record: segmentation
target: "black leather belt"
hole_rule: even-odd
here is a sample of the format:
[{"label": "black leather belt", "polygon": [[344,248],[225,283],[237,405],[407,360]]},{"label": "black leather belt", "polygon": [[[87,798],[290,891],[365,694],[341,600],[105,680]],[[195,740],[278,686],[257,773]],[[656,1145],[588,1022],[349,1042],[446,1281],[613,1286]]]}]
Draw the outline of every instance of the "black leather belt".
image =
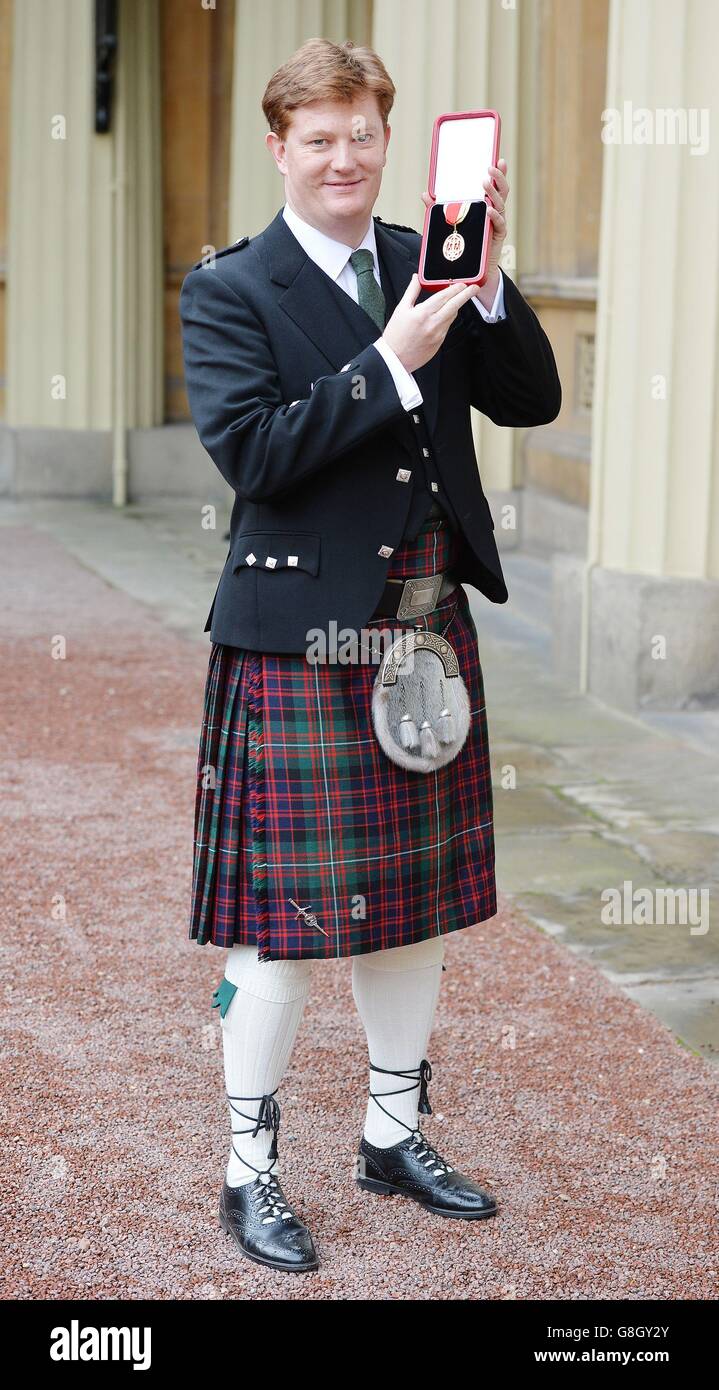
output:
[{"label": "black leather belt", "polygon": [[456,581],[450,573],[446,572],[404,580],[387,580],[382,594],[371,620],[378,617],[388,617],[408,620],[430,614],[438,605],[456,586]]}]

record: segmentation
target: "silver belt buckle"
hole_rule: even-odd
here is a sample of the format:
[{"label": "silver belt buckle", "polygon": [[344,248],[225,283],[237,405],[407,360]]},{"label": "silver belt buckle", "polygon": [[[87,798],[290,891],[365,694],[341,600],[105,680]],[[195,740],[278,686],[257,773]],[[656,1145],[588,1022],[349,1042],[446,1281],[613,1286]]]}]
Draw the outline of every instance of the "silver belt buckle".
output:
[{"label": "silver belt buckle", "polygon": [[443,575],[440,573],[419,578],[405,580],[397,611],[397,617],[401,619],[418,617],[428,614],[436,607],[442,583]]}]

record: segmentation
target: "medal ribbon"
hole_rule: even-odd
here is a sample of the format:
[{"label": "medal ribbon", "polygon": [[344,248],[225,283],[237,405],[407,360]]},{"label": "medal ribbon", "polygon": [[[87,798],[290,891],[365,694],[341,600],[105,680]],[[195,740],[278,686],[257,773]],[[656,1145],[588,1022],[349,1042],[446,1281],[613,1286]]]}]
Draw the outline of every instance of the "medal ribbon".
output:
[{"label": "medal ribbon", "polygon": [[450,202],[443,204],[445,218],[448,224],[455,226],[464,219],[471,205],[471,200]]}]

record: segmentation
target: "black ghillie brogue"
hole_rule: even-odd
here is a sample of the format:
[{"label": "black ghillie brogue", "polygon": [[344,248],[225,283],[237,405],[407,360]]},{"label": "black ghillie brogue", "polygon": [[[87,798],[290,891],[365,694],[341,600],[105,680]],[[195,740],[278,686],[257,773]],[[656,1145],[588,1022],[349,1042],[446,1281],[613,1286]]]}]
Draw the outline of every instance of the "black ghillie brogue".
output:
[{"label": "black ghillie brogue", "polygon": [[[318,1269],[319,1260],[310,1232],[286,1199],[278,1178],[271,1171],[277,1159],[277,1139],[281,1111],[273,1093],[258,1097],[227,1096],[232,1110],[253,1122],[249,1129],[231,1132],[238,1134],[251,1132],[255,1137],[262,1127],[274,1133],[268,1157],[271,1161],[266,1169],[256,1169],[234,1150],[241,1162],[257,1173],[256,1179],[237,1187],[230,1187],[225,1178],[220,1196],[219,1221],[223,1231],[232,1236],[243,1255],[259,1264],[291,1272],[302,1272]],[[231,1103],[236,1100],[260,1100],[259,1116],[246,1115]]]},{"label": "black ghillie brogue", "polygon": [[[356,1182],[361,1189],[380,1194],[408,1196],[435,1214],[462,1219],[483,1219],[497,1214],[496,1200],[472,1179],[458,1171],[431,1146],[419,1127],[412,1130],[396,1117],[391,1117],[408,1130],[408,1138],[390,1147],[381,1148],[372,1144],[363,1136],[360,1142],[356,1162]],[[432,1075],[430,1063],[424,1058],[418,1068],[392,1071],[369,1064],[372,1070],[385,1072],[390,1075],[411,1078],[413,1072],[420,1071],[412,1085],[395,1091],[378,1093],[384,1098],[420,1086],[419,1114],[432,1114],[426,1086]],[[371,1095],[386,1115],[390,1114],[371,1090]]]}]

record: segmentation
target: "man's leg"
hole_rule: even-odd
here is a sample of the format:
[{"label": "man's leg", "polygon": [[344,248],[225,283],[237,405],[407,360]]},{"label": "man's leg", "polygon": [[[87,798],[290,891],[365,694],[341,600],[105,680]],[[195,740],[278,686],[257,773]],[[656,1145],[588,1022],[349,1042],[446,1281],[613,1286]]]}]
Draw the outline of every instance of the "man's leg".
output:
[{"label": "man's leg", "polygon": [[356,1176],[360,1187],[373,1193],[406,1195],[436,1214],[473,1220],[495,1214],[497,1206],[493,1197],[439,1154],[419,1128],[419,1114],[432,1114],[427,1090],[432,1071],[426,1055],[440,987],[445,939],[437,937],[404,946],[360,955],[353,958],[352,992],[367,1035],[370,1066],[370,1093],[364,1130],[357,1156]]},{"label": "man's leg", "polygon": [[370,1091],[364,1133],[369,1142],[380,1147],[387,1147],[407,1138],[417,1125],[420,1084],[419,1065],[426,1055],[440,988],[445,939],[434,937],[409,945],[358,955],[353,958],[352,985],[354,999],[366,1033],[370,1060],[374,1068],[370,1072]]},{"label": "man's leg", "polygon": [[[226,1090],[230,1108],[232,1140],[226,1175],[228,1186],[235,1187],[254,1180],[259,1172],[270,1168],[276,1176],[281,1170],[279,1155],[273,1162],[269,1157],[272,1142],[273,1096],[285,1073],[309,994],[313,961],[308,959],[259,961],[255,945],[237,945],[228,950],[224,978],[237,988],[221,1021]],[[264,1125],[254,1137],[251,1132],[261,1117]]]},{"label": "man's leg", "polygon": [[294,1272],[318,1268],[318,1259],[311,1235],[287,1199],[277,1178],[281,1168],[278,1144],[280,1109],[275,1094],[284,1076],[309,993],[313,963],[312,959],[259,961],[255,945],[230,947],[226,960],[224,981],[216,992],[216,1001],[221,1007],[225,1083],[231,1118],[232,1144],[220,1201],[219,1217],[222,1228],[233,1237],[242,1253],[256,1262]]}]

